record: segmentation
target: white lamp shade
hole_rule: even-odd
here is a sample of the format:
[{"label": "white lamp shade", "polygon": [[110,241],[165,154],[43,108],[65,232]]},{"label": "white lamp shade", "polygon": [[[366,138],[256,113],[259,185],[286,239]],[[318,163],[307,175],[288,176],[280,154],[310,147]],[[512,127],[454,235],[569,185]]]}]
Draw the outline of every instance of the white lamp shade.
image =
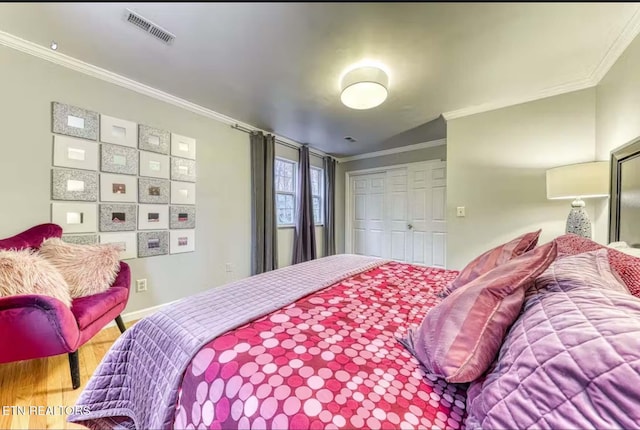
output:
[{"label": "white lamp shade", "polygon": [[349,72],[342,78],[341,87],[341,99],[342,103],[351,108],[360,110],[373,108],[381,104],[386,100],[388,93],[388,76],[384,71],[376,67],[360,67]]},{"label": "white lamp shade", "polygon": [[546,177],[547,199],[568,199],[598,197],[605,197],[609,195],[609,163],[605,161],[592,162],[576,164],[558,167],[546,171]]}]

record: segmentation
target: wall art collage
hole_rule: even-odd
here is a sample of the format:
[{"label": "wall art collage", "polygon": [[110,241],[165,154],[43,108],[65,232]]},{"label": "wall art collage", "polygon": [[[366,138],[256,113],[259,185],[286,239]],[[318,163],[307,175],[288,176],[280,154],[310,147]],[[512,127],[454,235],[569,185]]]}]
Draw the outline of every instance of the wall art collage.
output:
[{"label": "wall art collage", "polygon": [[51,179],[51,221],[63,227],[63,240],[77,244],[116,243],[122,246],[121,258],[125,259],[191,252],[195,251],[196,203],[196,139],[161,129],[109,116],[71,105],[52,102],[53,160]]}]

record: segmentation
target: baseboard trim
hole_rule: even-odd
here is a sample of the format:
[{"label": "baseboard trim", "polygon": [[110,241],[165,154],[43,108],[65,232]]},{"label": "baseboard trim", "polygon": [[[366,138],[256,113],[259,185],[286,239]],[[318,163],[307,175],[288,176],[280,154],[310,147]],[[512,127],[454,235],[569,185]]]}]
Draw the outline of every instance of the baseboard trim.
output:
[{"label": "baseboard trim", "polygon": [[[144,318],[153,314],[163,308],[177,301],[177,300],[166,303],[146,308],[139,310],[121,314],[122,318],[125,323],[138,320]],[[116,327],[115,321],[112,321],[103,328],[104,329]]]}]

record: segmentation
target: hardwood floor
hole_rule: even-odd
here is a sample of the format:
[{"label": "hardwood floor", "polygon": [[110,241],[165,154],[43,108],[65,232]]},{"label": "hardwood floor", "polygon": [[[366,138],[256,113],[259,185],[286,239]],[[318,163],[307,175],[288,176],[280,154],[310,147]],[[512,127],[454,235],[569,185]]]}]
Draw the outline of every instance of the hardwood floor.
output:
[{"label": "hardwood floor", "polygon": [[[67,423],[64,408],[73,406],[94,371],[108,350],[121,333],[116,326],[101,331],[89,342],[80,348],[79,353],[80,372],[82,385],[76,390],[72,389],[68,358],[67,354],[40,359],[0,364],[0,429],[49,429],[86,428],[75,424]],[[125,325],[129,327],[135,322],[130,322]]]}]

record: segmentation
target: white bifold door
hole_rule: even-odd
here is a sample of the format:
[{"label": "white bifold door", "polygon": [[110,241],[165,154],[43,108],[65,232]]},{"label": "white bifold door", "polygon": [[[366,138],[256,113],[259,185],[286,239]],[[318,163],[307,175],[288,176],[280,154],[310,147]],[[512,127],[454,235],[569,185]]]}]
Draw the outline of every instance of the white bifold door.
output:
[{"label": "white bifold door", "polygon": [[381,257],[415,264],[441,267],[445,267],[446,245],[446,162],[433,162],[413,163],[400,168],[388,169],[380,172],[363,174],[351,174],[349,185],[350,189],[347,234],[347,251],[357,254]]}]

